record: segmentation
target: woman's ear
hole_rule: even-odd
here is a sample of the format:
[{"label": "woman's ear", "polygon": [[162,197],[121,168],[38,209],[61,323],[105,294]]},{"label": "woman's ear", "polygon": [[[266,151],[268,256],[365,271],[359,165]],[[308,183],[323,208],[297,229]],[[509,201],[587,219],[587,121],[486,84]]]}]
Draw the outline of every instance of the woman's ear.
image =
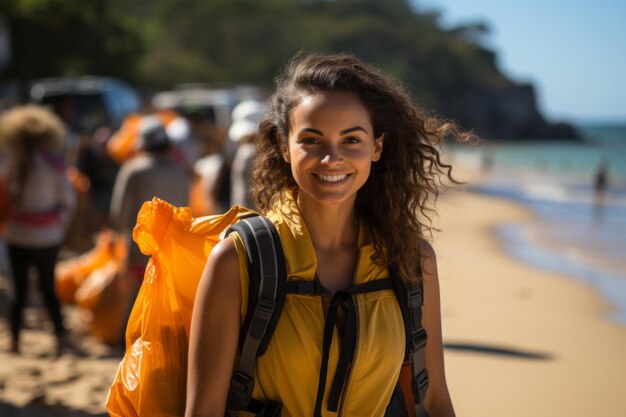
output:
[{"label": "woman's ear", "polygon": [[384,142],[384,135],[385,137],[384,131],[380,136],[380,137],[375,139],[374,146],[374,150],[372,158],[372,162],[376,162],[381,159]]},{"label": "woman's ear", "polygon": [[286,140],[282,140],[279,146],[280,147],[280,151],[284,160],[286,163],[290,163],[289,151],[287,142]]}]

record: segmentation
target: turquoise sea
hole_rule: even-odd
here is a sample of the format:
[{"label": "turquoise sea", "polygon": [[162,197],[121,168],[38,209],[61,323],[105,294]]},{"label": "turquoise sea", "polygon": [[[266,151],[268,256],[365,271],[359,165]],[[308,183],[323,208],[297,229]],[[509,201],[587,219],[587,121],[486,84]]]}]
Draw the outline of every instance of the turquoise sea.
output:
[{"label": "turquoise sea", "polygon": [[[486,176],[485,181],[470,187],[473,191],[505,198],[521,203],[534,213],[538,221],[531,225],[510,223],[502,225],[496,232],[511,255],[522,261],[541,268],[565,274],[592,287],[614,306],[611,318],[626,325],[626,124],[620,125],[580,125],[579,129],[585,139],[581,142],[550,141],[526,141],[518,143],[491,143],[487,141],[475,146],[454,146],[447,151],[451,160],[483,169]],[[594,192],[594,179],[601,164],[605,164],[608,179],[606,191],[601,194]]]}]

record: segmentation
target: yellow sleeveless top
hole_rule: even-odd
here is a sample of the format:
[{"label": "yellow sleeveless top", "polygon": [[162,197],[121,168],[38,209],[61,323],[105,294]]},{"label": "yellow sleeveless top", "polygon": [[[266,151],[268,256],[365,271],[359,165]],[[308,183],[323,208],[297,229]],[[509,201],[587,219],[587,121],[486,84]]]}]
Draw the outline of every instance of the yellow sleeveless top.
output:
[{"label": "yellow sleeveless top", "polygon": [[[346,377],[336,413],[326,409],[341,350],[338,332],[334,329],[329,351],[324,397],[321,406],[321,416],[383,416],[397,382],[405,351],[405,334],[402,315],[393,290],[381,290],[352,295],[356,312],[356,343],[351,363]],[[288,294],[276,328],[265,354],[257,359],[253,397],[259,401],[272,400],[282,402],[282,417],[313,416],[318,391],[328,297],[294,294]],[[316,256],[311,240],[292,193],[287,190],[268,216],[277,228],[285,256],[288,280],[315,280]],[[376,264],[371,260],[374,250],[368,228],[361,222],[358,241],[359,251],[354,281],[354,285],[389,277],[388,268]],[[248,293],[248,279],[245,249],[239,235],[232,233],[238,255],[242,293],[242,323],[246,312]]]}]

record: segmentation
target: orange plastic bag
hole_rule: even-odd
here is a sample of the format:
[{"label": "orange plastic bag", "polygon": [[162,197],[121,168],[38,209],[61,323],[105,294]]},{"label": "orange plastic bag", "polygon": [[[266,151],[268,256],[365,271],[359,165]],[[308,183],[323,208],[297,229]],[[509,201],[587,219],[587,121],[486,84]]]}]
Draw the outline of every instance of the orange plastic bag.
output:
[{"label": "orange plastic bag", "polygon": [[204,186],[201,178],[198,176],[193,179],[190,187],[189,200],[189,207],[191,208],[193,216],[204,216],[217,213],[217,211],[215,203]]},{"label": "orange plastic bag", "polygon": [[[106,146],[107,152],[116,163],[121,164],[132,156],[137,151],[136,146],[139,136],[139,125],[144,115],[137,113],[132,113],[124,120],[119,130],[115,132],[113,136],[108,141]],[[163,109],[156,112],[155,114],[161,121],[165,127],[171,122],[178,117],[178,114],[169,110]]]},{"label": "orange plastic bag", "polygon": [[92,334],[104,341],[111,344],[119,343],[124,324],[125,314],[128,310],[129,296],[128,280],[123,276],[122,264],[119,260],[113,259],[102,267],[92,272],[84,281],[76,292],[75,297],[76,303],[88,311],[90,327]]},{"label": "orange plastic bag", "polygon": [[140,114],[134,113],[126,117],[120,128],[107,142],[106,148],[107,152],[112,159],[119,164],[130,158],[135,150],[135,146],[138,136],[139,123],[142,117]]},{"label": "orange plastic bag", "polygon": [[133,237],[144,254],[151,256],[142,284],[127,325],[126,336],[126,351],[109,391],[106,407],[111,416],[182,416],[184,412],[188,340],[192,309],[198,283],[209,253],[219,241],[224,230],[238,219],[252,215],[252,211],[236,206],[224,214],[194,219],[189,208],[177,208],[155,197],[151,202],[145,202],[138,216],[138,222],[133,232]]},{"label": "orange plastic bag", "polygon": [[55,288],[58,296],[61,302],[68,304],[75,303],[75,293],[85,279],[94,271],[104,266],[112,259],[121,259],[126,256],[126,250],[125,245],[122,239],[115,239],[114,234],[112,230],[105,230],[99,234],[93,249],[79,256],[58,263],[55,272]]},{"label": "orange plastic bag", "polygon": [[120,272],[120,264],[113,259],[102,267],[95,270],[86,278],[77,290],[75,294],[75,300],[76,304],[85,309],[91,309],[101,303],[105,290]]},{"label": "orange plastic bag", "polygon": [[129,289],[126,280],[118,273],[111,278],[107,283],[99,302],[90,309],[90,329],[92,334],[101,340],[112,345],[119,343],[122,334],[124,329],[126,313],[128,308],[129,298]]}]

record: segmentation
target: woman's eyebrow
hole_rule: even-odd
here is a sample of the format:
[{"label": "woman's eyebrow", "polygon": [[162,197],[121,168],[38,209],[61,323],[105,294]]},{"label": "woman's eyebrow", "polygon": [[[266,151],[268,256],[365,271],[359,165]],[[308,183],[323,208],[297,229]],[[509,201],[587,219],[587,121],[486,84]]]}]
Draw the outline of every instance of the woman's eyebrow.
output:
[{"label": "woman's eyebrow", "polygon": [[[361,131],[367,134],[368,133],[366,129],[362,127],[358,126],[356,126],[341,131],[338,133],[342,136],[350,133],[356,131]],[[320,136],[324,136],[323,132],[317,129],[312,128],[308,127],[301,130],[301,132],[307,132],[315,134]]]},{"label": "woman's eyebrow", "polygon": [[345,135],[352,132],[357,131],[361,131],[367,134],[368,132],[363,128],[359,126],[354,126],[356,127],[349,128],[342,131],[340,131],[340,135]]},{"label": "woman's eyebrow", "polygon": [[312,128],[305,128],[300,131],[302,132],[308,132],[313,133],[320,136],[325,136],[322,134],[324,133],[319,130]]}]

